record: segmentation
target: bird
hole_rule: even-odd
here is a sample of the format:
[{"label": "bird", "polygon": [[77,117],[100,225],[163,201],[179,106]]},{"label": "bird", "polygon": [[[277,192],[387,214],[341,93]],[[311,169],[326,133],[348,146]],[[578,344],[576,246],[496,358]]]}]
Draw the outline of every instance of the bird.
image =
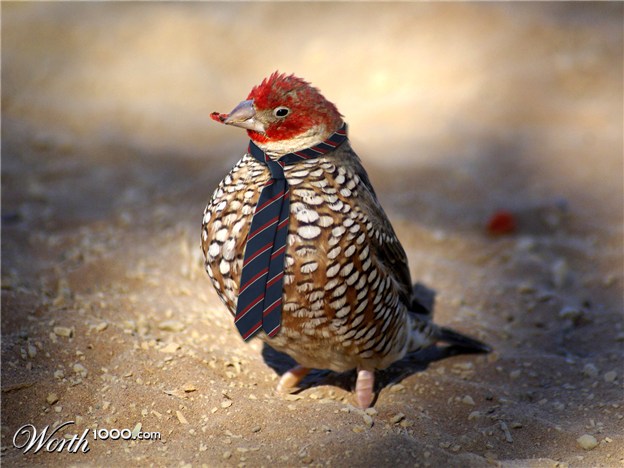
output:
[{"label": "bird", "polygon": [[[277,392],[292,392],[312,368],[343,372],[356,369],[355,402],[361,408],[368,408],[375,399],[375,372],[386,368],[406,355],[434,345],[439,342],[476,352],[488,352],[492,349],[485,343],[433,322],[430,311],[414,294],[407,256],[383,208],[359,157],[352,148],[347,136],[347,126],[336,106],[304,79],[276,71],[252,88],[248,96],[228,114],[214,112],[209,116],[217,122],[246,130],[250,140],[248,150],[217,186],[203,214],[201,245],[205,260],[205,268],[218,295],[239,326],[252,303],[242,309],[243,296],[262,274],[264,280],[258,300],[260,312],[246,330],[238,328],[245,340],[257,337],[274,349],[291,356],[298,365],[282,375],[277,384]],[[255,276],[245,270],[258,254],[252,253],[250,245],[268,222],[251,232],[254,216],[263,216],[263,207],[273,199],[281,199],[287,206],[284,220],[273,217],[273,229],[283,229],[283,246],[267,244],[273,264],[259,269]],[[263,190],[270,190],[282,183],[281,193],[262,203]],[[278,317],[267,326],[267,309],[278,308]],[[277,293],[271,293],[269,288],[278,280]],[[266,271],[271,268],[278,272],[268,279]],[[266,296],[274,294],[270,308]],[[241,286],[241,276],[250,278]],[[281,230],[267,236],[277,238]]]}]

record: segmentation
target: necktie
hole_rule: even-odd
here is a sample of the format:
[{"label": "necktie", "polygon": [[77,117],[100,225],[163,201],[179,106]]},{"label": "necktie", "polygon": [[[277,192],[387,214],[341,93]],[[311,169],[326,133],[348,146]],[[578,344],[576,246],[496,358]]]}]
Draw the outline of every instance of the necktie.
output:
[{"label": "necktie", "polygon": [[278,333],[281,323],[284,265],[290,210],[289,187],[283,171],[284,166],[323,155],[335,149],[347,139],[347,127],[345,123],[341,128],[320,144],[294,153],[289,153],[276,160],[272,159],[250,140],[248,154],[267,166],[272,176],[263,188],[255,209],[246,243],[235,318],[235,323],[244,340],[248,340],[262,328],[268,336],[273,337]]}]

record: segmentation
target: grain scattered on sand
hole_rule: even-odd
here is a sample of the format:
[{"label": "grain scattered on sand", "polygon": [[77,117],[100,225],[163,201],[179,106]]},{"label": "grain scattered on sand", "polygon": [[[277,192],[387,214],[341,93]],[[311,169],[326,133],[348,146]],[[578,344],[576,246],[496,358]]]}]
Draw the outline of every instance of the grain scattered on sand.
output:
[{"label": "grain scattered on sand", "polygon": [[53,327],[53,331],[56,336],[58,336],[70,338],[74,335],[74,331],[73,327],[58,326],[54,326],[56,327]]},{"label": "grain scattered on sand", "polygon": [[185,324],[179,321],[175,320],[166,320],[158,323],[158,329],[162,331],[173,332],[180,332],[184,330]]},{"label": "grain scattered on sand", "polygon": [[591,450],[595,448],[598,444],[598,442],[596,438],[592,435],[588,434],[585,434],[581,436],[576,440],[579,446],[585,450]]},{"label": "grain scattered on sand", "polygon": [[584,375],[591,378],[595,378],[599,375],[599,371],[597,367],[592,363],[589,363],[585,364],[582,371]]},{"label": "grain scattered on sand", "polygon": [[499,424],[504,435],[506,442],[511,443],[513,443],[513,438],[506,423],[503,421],[499,421]]},{"label": "grain scattered on sand", "polygon": [[180,423],[185,425],[188,424],[188,420],[185,417],[180,411],[176,410],[176,416]]},{"label": "grain scattered on sand", "polygon": [[461,402],[465,404],[474,406],[475,404],[474,399],[469,395],[465,395],[461,400]]}]

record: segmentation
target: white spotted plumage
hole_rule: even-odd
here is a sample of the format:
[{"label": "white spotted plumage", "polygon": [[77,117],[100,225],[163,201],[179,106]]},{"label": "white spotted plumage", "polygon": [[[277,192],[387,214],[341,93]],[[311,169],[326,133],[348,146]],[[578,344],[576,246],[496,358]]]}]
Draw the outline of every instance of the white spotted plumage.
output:
[{"label": "white spotted plumage", "polygon": [[[272,339],[261,333],[257,335],[275,349],[287,353],[302,366],[285,374],[277,387],[283,389],[297,383],[309,367],[342,371],[358,368],[356,392],[359,406],[367,406],[372,402],[373,371],[386,367],[407,353],[443,340],[482,350],[488,349],[484,344],[433,324],[420,306],[414,300],[406,256],[357,156],[347,140],[328,154],[283,167],[290,189],[290,214],[284,266],[281,331]],[[251,91],[247,101],[242,102],[231,114],[212,114],[215,120],[247,129],[252,139],[272,157],[301,150],[321,142],[343,124],[336,108],[305,82],[296,77],[275,74]],[[246,154],[219,185],[204,212],[201,243],[206,260],[206,269],[218,294],[231,313],[235,313],[246,238],[261,190],[271,177],[268,167]],[[312,123],[293,136],[278,136],[290,128],[286,124],[297,111],[311,113]],[[281,99],[286,100],[291,110],[289,116],[280,121],[272,111]]]},{"label": "white spotted plumage", "polygon": [[[406,352],[406,332],[404,327],[395,327],[385,336],[369,334],[373,303],[376,297],[374,279],[382,275],[387,281],[385,291],[389,296],[412,293],[390,288],[390,277],[394,272],[381,257],[376,259],[370,257],[370,242],[379,237],[374,230],[367,232],[367,215],[360,214],[366,208],[378,216],[384,215],[371,188],[362,181],[367,179],[359,160],[346,142],[335,151],[306,163],[316,168],[301,170],[297,164],[284,167],[288,182],[293,174],[298,178],[305,176],[298,188],[291,188],[291,215],[289,223],[290,240],[285,261],[285,275],[293,280],[285,282],[282,326],[291,330],[270,340],[270,344],[291,354],[300,364],[342,371],[362,365],[361,353],[383,340],[385,351],[368,358],[366,363],[369,368],[383,368]],[[262,188],[269,178],[269,171],[247,154],[222,183],[207,208],[210,213],[203,227],[211,243],[205,243],[207,261],[213,271],[233,280],[229,283],[214,277],[213,282],[220,283],[221,297],[231,311],[235,310],[237,290],[227,286],[238,284],[242,263],[245,236],[250,226],[251,216],[242,214],[241,206],[254,206]],[[325,309],[328,320],[320,323],[311,331],[305,321],[298,323],[289,319],[289,311],[310,310],[313,303],[317,309]],[[310,345],[295,346],[292,340],[303,335],[324,337],[327,342],[321,351]],[[344,346],[345,337],[337,332],[344,322],[351,325],[348,346]],[[406,321],[407,307],[403,306],[393,312],[397,323]],[[352,186],[347,196],[334,188],[338,183]],[[231,189],[241,180],[247,180],[243,193]],[[322,256],[318,245],[331,245]],[[358,205],[360,215],[344,206]],[[380,225],[376,229],[392,229],[387,222]],[[226,228],[225,218],[236,230]],[[333,204],[324,201],[327,195],[332,197]],[[256,175],[252,185],[250,175],[253,171]],[[394,232],[388,234],[398,244]],[[372,344],[367,336],[376,339]],[[359,237],[363,238],[359,243],[354,240]],[[237,219],[230,218],[236,213]]]}]

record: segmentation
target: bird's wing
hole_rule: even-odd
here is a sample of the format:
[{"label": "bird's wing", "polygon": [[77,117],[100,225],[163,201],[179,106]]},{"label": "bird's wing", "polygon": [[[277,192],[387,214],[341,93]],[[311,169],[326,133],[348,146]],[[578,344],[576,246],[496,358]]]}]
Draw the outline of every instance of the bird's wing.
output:
[{"label": "bird's wing", "polygon": [[363,167],[359,158],[352,149],[348,148],[350,154],[351,168],[359,178],[361,182],[358,192],[362,209],[367,211],[366,215],[372,224],[369,234],[372,249],[379,261],[391,272],[391,276],[395,281],[402,302],[411,308],[412,296],[412,285],[407,256],[389,220],[378,199],[367,173]]}]

